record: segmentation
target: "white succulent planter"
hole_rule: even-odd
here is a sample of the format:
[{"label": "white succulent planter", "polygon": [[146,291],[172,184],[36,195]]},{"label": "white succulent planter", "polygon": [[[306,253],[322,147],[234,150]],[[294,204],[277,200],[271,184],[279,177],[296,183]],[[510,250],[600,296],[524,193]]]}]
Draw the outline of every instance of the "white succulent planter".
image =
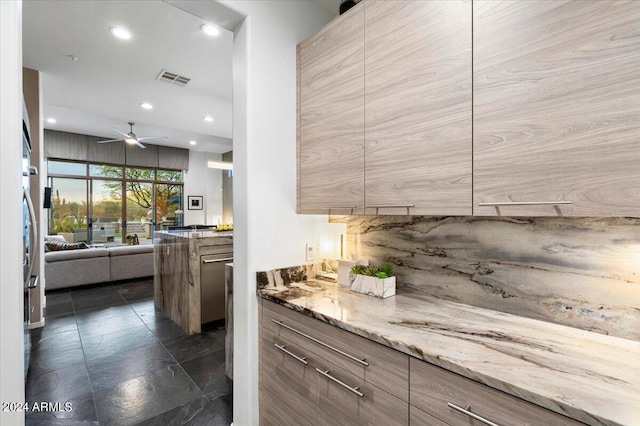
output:
[{"label": "white succulent planter", "polygon": [[381,298],[385,298],[396,295],[396,276],[384,279],[358,274],[350,274],[349,277],[351,291],[357,292]]}]

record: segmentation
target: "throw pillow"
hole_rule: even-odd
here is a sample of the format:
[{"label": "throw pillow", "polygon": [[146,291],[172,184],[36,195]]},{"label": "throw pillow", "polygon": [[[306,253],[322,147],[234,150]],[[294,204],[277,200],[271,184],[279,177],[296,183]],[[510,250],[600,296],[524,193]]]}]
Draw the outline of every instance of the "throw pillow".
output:
[{"label": "throw pillow", "polygon": [[73,243],[63,242],[55,240],[45,241],[45,246],[51,251],[73,250],[80,249],[88,249],[89,247],[85,242]]}]

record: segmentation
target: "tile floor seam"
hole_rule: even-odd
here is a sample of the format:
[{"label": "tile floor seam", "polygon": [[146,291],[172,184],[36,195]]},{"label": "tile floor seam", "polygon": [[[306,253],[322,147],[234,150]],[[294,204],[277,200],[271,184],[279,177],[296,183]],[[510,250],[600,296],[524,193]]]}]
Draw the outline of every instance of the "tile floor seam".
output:
[{"label": "tile floor seam", "polygon": [[91,375],[89,372],[89,368],[86,355],[84,348],[83,341],[78,324],[78,318],[76,313],[75,308],[74,300],[71,294],[71,288],[69,294],[71,301],[74,318],[76,321],[76,327],[78,334],[83,355],[85,366],[87,373],[89,384],[89,388],[92,396],[93,408],[95,412],[95,416],[98,426],[100,426],[100,419],[98,416],[98,412],[96,403],[96,399],[94,391],[92,384]]}]

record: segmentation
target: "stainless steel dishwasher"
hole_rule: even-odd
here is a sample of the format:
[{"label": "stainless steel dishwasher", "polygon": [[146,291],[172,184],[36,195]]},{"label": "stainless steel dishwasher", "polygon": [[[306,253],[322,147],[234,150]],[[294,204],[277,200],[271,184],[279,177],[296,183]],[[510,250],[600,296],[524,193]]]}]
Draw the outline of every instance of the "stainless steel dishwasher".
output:
[{"label": "stainless steel dishwasher", "polygon": [[233,252],[200,256],[201,258],[201,323],[205,323],[225,318],[225,264],[233,260]]}]

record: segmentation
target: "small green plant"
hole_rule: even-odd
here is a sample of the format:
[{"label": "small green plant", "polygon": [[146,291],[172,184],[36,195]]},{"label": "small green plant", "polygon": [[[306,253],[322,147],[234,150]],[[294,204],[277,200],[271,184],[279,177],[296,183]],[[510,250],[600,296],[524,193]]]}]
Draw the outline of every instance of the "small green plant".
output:
[{"label": "small green plant", "polygon": [[378,268],[379,272],[375,275],[379,278],[387,278],[393,276],[393,267],[391,264],[387,263],[382,263]]},{"label": "small green plant", "polygon": [[364,265],[356,264],[358,265],[354,265],[351,269],[351,274],[356,275],[360,274],[361,275],[365,275],[366,266]]},{"label": "small green plant", "polygon": [[363,265],[354,265],[351,269],[351,274],[356,275],[362,275],[376,277],[382,279],[388,278],[393,276],[393,266],[388,263],[383,263],[378,267],[371,265],[367,266]]}]

